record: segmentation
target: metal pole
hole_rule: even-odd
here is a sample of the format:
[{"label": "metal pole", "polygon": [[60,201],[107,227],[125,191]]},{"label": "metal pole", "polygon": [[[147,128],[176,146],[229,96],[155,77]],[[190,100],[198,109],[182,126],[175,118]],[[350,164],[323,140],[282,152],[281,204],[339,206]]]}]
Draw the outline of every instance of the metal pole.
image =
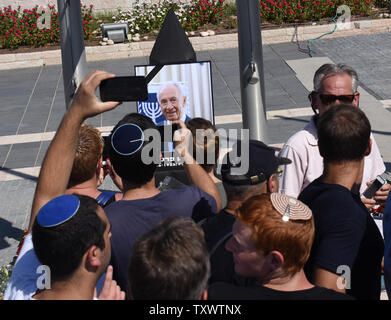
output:
[{"label": "metal pole", "polygon": [[266,113],[265,109],[264,88],[263,58],[262,47],[259,1],[257,0],[236,0],[238,20],[238,34],[240,73],[241,99],[242,109],[243,129],[249,129],[250,139],[260,140],[267,144],[268,143]]},{"label": "metal pole", "polygon": [[62,62],[64,89],[66,108],[68,108],[77,89],[77,88],[87,74],[86,69],[86,58],[84,44],[84,40],[80,1],[76,0],[57,0],[58,6],[61,44]]}]

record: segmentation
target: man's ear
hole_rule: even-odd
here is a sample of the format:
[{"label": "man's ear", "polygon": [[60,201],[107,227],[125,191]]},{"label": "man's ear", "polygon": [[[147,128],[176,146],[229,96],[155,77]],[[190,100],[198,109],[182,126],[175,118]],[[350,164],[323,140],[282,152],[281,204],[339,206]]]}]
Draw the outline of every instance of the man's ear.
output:
[{"label": "man's ear", "polygon": [[278,251],[274,250],[275,251],[271,251],[267,256],[268,263],[272,270],[272,272],[280,268],[282,268],[284,262],[284,258],[282,254]]},{"label": "man's ear", "polygon": [[365,156],[368,156],[370,153],[372,149],[372,139],[369,139],[369,143],[365,153]]},{"label": "man's ear", "polygon": [[100,255],[101,250],[96,246],[94,245],[90,247],[86,253],[86,268],[91,267],[95,268],[101,266]]},{"label": "man's ear", "polygon": [[100,170],[102,167],[102,163],[103,161],[101,156],[97,164],[96,171],[97,176],[99,176],[100,172]]},{"label": "man's ear", "polygon": [[207,290],[208,289],[204,289],[204,290],[201,296],[200,300],[207,300],[208,295]]},{"label": "man's ear", "polygon": [[267,182],[267,192],[272,193],[278,192],[279,186],[279,182],[277,177],[276,174],[272,174],[269,178]]},{"label": "man's ear", "polygon": [[308,98],[311,104],[311,107],[315,114],[319,114],[318,113],[316,110],[318,109],[317,104],[317,100],[318,98],[315,91],[311,91],[308,96]]},{"label": "man's ear", "polygon": [[186,105],[187,97],[185,96],[183,96],[183,107],[187,106]]},{"label": "man's ear", "polygon": [[359,104],[360,94],[361,93],[357,92],[355,93],[355,97],[352,103],[354,106],[359,107]]}]

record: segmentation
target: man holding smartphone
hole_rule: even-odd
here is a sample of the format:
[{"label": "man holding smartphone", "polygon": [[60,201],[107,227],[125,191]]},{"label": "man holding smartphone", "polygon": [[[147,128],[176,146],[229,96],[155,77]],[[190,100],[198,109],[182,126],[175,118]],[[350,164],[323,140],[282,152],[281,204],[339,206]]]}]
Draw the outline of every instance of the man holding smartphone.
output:
[{"label": "man holding smartphone", "polygon": [[[280,152],[280,156],[288,158],[292,160],[292,165],[286,167],[280,180],[280,192],[292,196],[297,197],[303,189],[322,174],[323,168],[323,160],[319,152],[318,143],[317,121],[319,117],[333,105],[338,105],[342,103],[352,104],[353,106],[358,107],[359,103],[360,94],[357,90],[358,86],[358,76],[355,70],[349,66],[344,64],[323,64],[316,72],[313,79],[314,85],[314,89],[308,96],[315,114],[311,119],[309,124],[303,129],[291,136],[285,144]],[[365,157],[363,177],[360,187],[360,193],[363,193],[365,190],[377,176],[385,172],[385,167],[376,142],[371,133],[372,148],[370,154]],[[378,201],[384,203],[387,198],[391,185],[385,184],[380,190],[376,192],[374,199],[362,198],[363,203],[369,208],[373,207]]]}]

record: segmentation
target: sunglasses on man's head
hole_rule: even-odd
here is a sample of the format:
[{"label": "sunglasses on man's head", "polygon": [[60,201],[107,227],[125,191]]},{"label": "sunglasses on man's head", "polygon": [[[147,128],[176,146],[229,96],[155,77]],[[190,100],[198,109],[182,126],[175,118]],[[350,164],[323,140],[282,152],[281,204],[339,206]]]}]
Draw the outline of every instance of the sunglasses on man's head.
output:
[{"label": "sunglasses on man's head", "polygon": [[343,103],[352,103],[355,97],[355,95],[339,95],[323,94],[319,94],[319,97],[323,104],[329,104],[333,103],[337,100],[338,100]]}]

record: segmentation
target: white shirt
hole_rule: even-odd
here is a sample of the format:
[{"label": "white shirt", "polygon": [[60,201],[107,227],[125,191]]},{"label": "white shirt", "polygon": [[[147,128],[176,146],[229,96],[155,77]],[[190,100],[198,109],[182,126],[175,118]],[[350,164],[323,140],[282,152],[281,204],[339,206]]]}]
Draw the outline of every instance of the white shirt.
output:
[{"label": "white shirt", "polygon": [[36,292],[38,290],[37,285],[37,280],[39,276],[37,273],[37,269],[41,264],[36,256],[34,251],[31,233],[29,233],[25,238],[23,245],[14,267],[4,295],[4,300],[29,300],[33,299],[32,297]]},{"label": "white shirt", "polygon": [[[323,174],[323,159],[320,154],[318,146],[318,140],[317,131],[313,116],[305,128],[291,136],[280,151],[279,156],[291,159],[292,163],[281,167],[283,172],[279,182],[279,191],[286,194],[297,198],[301,191],[309,184]],[[367,188],[366,182],[373,180],[376,176],[385,172],[385,167],[375,140],[371,132],[372,148],[370,154],[365,157],[363,179],[360,188],[360,194]]]},{"label": "white shirt", "polygon": [[[4,295],[4,300],[36,300],[32,297],[38,289],[37,285],[37,281],[40,275],[37,271],[38,267],[41,265],[35,253],[33,245],[31,232],[25,238],[23,245],[14,267]],[[100,278],[96,286],[98,295],[99,295],[104,283],[105,273]],[[94,300],[99,300],[98,298],[94,298]]]}]

